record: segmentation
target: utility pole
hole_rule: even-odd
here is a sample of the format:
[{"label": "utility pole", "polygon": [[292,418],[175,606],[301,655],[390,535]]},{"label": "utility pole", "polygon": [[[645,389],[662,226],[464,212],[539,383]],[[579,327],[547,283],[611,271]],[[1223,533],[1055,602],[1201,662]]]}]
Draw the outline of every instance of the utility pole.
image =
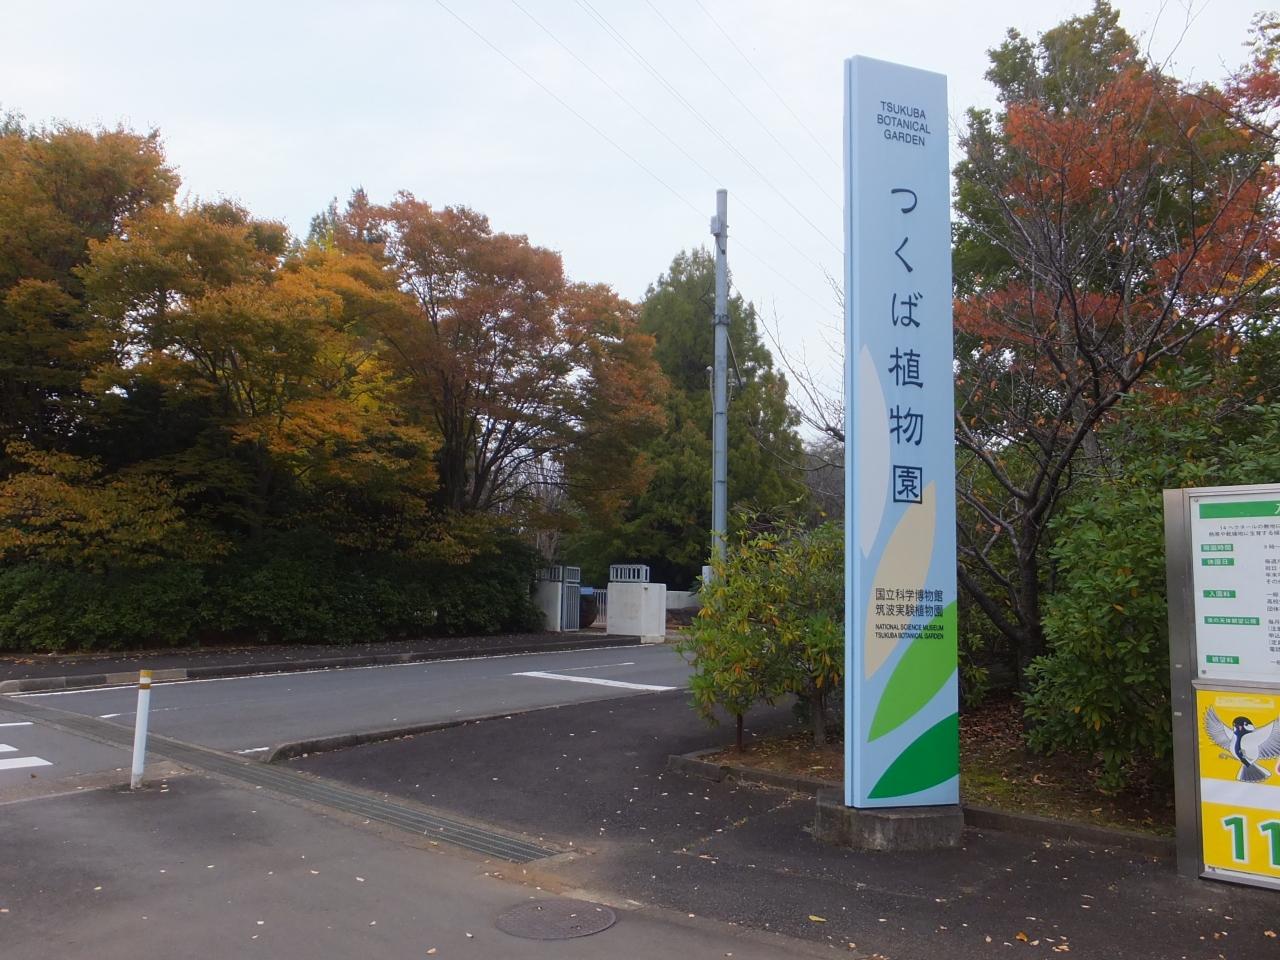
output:
[{"label": "utility pole", "polygon": [[719,189],[716,194],[716,214],[711,220],[711,232],[716,242],[714,332],[712,464],[712,556],[723,559],[726,551],[725,538],[727,531],[727,456],[728,452],[727,417],[728,396],[727,391],[728,340],[727,271],[727,190]]}]

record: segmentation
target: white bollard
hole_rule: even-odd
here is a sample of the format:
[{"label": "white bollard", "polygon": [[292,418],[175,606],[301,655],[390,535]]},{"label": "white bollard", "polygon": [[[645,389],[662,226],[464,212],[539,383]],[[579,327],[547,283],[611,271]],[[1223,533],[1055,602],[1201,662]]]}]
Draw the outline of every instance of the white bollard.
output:
[{"label": "white bollard", "polygon": [[141,670],[139,676],[137,709],[135,719],[135,728],[130,785],[130,789],[139,789],[142,785],[148,727],[148,715],[151,690],[152,670]]}]

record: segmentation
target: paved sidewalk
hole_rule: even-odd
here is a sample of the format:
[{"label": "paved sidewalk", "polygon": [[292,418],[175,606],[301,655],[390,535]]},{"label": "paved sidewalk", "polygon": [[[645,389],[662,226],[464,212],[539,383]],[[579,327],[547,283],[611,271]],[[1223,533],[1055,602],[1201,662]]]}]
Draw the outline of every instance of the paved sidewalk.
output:
[{"label": "paved sidewalk", "polygon": [[[479,724],[294,761],[302,769],[428,804],[587,851],[587,856],[553,869],[562,882],[834,946],[905,960],[1075,956],[1099,960],[1177,960],[1181,958],[1243,960],[1280,957],[1280,941],[1265,934],[1280,931],[1280,912],[1274,892],[1179,879],[1171,863],[1098,847],[1033,840],[992,831],[968,830],[961,850],[908,854],[858,854],[819,843],[809,835],[815,805],[812,797],[685,778],[665,771],[666,756],[730,741],[732,728],[709,729],[688,709],[684,694],[661,694],[543,711],[493,725]],[[754,729],[789,723],[786,710],[748,719]]]},{"label": "paved sidewalk", "polygon": [[811,956],[803,946],[777,938],[756,938],[724,926],[645,910],[619,910],[617,925],[593,936],[561,941],[522,940],[496,930],[493,920],[511,906],[553,894],[517,882],[521,868],[442,851],[423,840],[419,848],[354,824],[253,791],[191,774],[135,794],[116,789],[0,806],[4,854],[0,862],[0,953],[7,960],[111,960],[262,957],[274,960],[377,960],[576,958],[738,958],[746,960]]}]

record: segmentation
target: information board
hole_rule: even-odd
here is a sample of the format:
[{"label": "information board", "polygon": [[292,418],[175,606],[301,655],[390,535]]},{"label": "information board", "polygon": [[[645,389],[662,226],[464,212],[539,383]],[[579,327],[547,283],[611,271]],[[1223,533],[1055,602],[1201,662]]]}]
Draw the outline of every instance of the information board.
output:
[{"label": "information board", "polygon": [[958,753],[952,311],[947,82],[942,75],[863,57],[846,61],[846,395],[849,399],[846,427],[846,805],[858,807],[941,805],[958,803]]},{"label": "information board", "polygon": [[1192,574],[1195,618],[1196,674],[1201,679],[1280,680],[1280,498],[1245,493],[1235,495],[1191,496]]},{"label": "information board", "polygon": [[1280,890],[1280,657],[1280,484],[1164,490],[1164,502],[1172,723],[1178,871],[1185,876],[1209,878]]}]

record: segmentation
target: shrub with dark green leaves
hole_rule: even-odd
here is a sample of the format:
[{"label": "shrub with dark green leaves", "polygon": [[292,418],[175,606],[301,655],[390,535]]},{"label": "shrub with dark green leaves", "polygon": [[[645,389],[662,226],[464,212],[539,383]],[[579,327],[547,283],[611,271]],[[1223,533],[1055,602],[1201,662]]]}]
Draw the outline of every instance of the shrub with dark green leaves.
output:
[{"label": "shrub with dark green leaves", "polygon": [[1026,704],[1031,746],[1045,752],[1061,749],[1092,755],[1101,765],[1101,787],[1113,790],[1123,785],[1134,762],[1151,771],[1167,768],[1171,748],[1168,691],[1167,622],[1161,499],[1160,490],[1128,481],[1108,484],[1062,513],[1052,556],[1059,569],[1059,590],[1046,601],[1044,623],[1050,651],[1029,664]]},{"label": "shrub with dark green leaves", "polygon": [[124,649],[185,643],[195,627],[205,587],[201,568],[176,562],[135,569],[119,569],[106,573],[67,569],[32,562],[0,567],[0,649],[48,652],[69,650]]},{"label": "shrub with dark green leaves", "polygon": [[1147,403],[1129,417],[1126,434],[1131,443],[1122,470],[1112,479],[1098,483],[1064,509],[1055,522],[1052,558],[1057,570],[1057,590],[1045,601],[1045,629],[1050,649],[1029,666],[1025,711],[1030,727],[1029,745],[1042,752],[1064,751],[1085,757],[1099,767],[1099,787],[1113,792],[1138,779],[1168,783],[1172,756],[1162,489],[1280,481],[1280,406],[1249,408],[1247,435],[1233,443],[1222,435],[1212,413],[1194,399],[1175,406],[1159,408]]},{"label": "shrub with dark green leaves", "polygon": [[807,703],[816,742],[824,740],[827,702],[840,691],[843,678],[843,530],[833,522],[808,530],[790,522],[758,531],[748,520],[742,533],[728,544],[725,560],[713,562],[713,580],[701,588],[702,607],[680,647],[695,667],[690,686],[695,705],[711,721],[718,706],[737,718],[739,747],[741,742],[742,716],[757,702],[769,702],[786,693],[795,693]]},{"label": "shrub with dark green leaves", "polygon": [[529,596],[537,559],[534,551],[511,536],[492,535],[468,561],[458,563],[348,550],[311,531],[265,536],[208,565],[173,560],[138,568],[117,567],[105,572],[30,562],[0,567],[0,649],[49,652],[160,647],[229,639],[261,642],[346,644],[401,637],[494,633],[537,629],[542,617]]}]

